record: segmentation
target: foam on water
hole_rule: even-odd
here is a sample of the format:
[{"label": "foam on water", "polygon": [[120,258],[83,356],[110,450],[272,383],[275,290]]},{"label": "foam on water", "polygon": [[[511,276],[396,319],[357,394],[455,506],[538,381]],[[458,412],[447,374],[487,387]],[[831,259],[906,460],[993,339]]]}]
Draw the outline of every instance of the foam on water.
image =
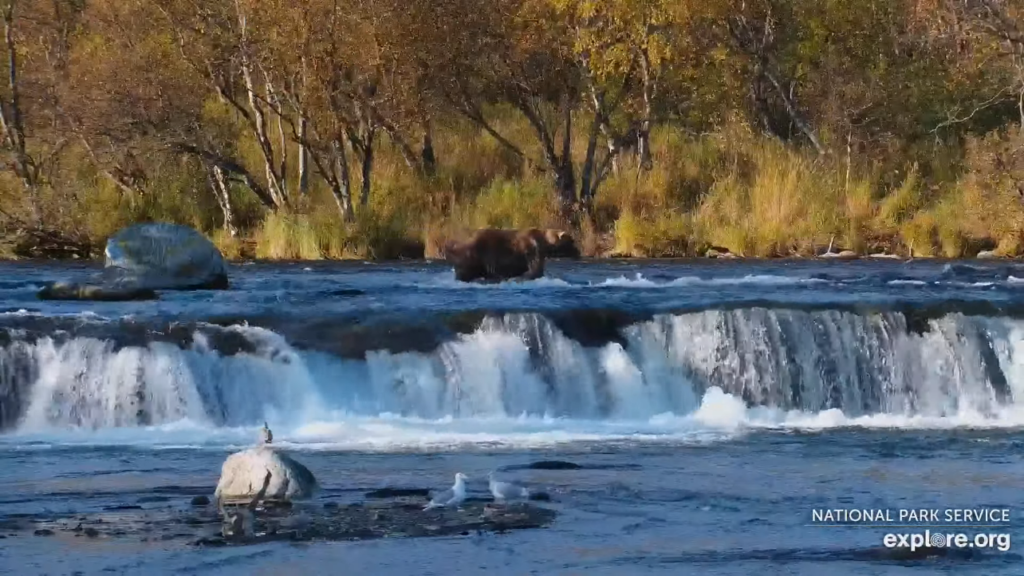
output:
[{"label": "foam on water", "polygon": [[308,448],[388,450],[477,446],[540,447],[566,442],[603,441],[644,442],[705,442],[766,429],[1016,427],[1024,422],[1024,323],[1013,319],[972,317],[954,314],[913,326],[899,313],[864,315],[834,311],[809,311],[753,309],[662,316],[622,329],[621,340],[589,348],[567,337],[540,314],[512,314],[487,318],[477,330],[448,342],[429,354],[372,351],[363,359],[341,359],[326,353],[296,350],[281,336],[266,329],[242,326],[227,328],[251,342],[251,350],[226,356],[211,348],[200,332],[187,350],[163,342],[121,347],[99,339],[16,341],[0,350],[0,397],[9,430],[0,440],[6,446],[45,446],[53,443],[223,447],[251,444],[264,420],[275,430],[275,441]]},{"label": "foam on water", "polygon": [[677,287],[698,285],[717,286],[740,285],[755,285],[780,286],[806,284],[828,283],[829,280],[818,278],[804,278],[788,276],[766,275],[759,275],[751,274],[739,277],[728,277],[706,278],[691,276],[685,276],[666,281],[660,282],[648,279],[638,272],[632,279],[622,276],[615,278],[609,278],[592,286],[599,287],[656,288]]},{"label": "foam on water", "polygon": [[695,276],[683,276],[669,280],[661,281],[648,279],[641,273],[637,273],[632,278],[624,276],[610,277],[603,280],[584,283],[572,283],[560,278],[545,277],[528,281],[509,281],[491,284],[458,282],[449,274],[441,275],[428,282],[415,284],[414,287],[429,288],[502,290],[520,290],[562,288],[586,289],[597,288],[664,288],[705,285],[711,286],[748,285],[784,286],[792,285],[828,283],[825,279],[762,274],[751,274],[734,277],[703,278]]},{"label": "foam on water", "polygon": [[453,274],[441,274],[426,282],[415,283],[411,287],[424,288],[463,289],[502,290],[524,290],[571,287],[574,285],[562,279],[545,276],[532,280],[513,280],[491,283],[463,282],[456,280]]}]

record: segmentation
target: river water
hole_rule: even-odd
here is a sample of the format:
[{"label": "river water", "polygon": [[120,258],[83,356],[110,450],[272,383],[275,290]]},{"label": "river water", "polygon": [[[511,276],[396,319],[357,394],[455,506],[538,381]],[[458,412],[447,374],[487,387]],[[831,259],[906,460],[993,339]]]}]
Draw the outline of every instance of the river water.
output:
[{"label": "river water", "polygon": [[[1021,498],[1024,474],[1024,266],[1003,262],[834,262],[585,261],[549,263],[547,277],[536,281],[483,286],[456,283],[449,267],[430,263],[237,264],[229,291],[165,293],[154,303],[42,303],[33,296],[45,280],[82,278],[96,270],[88,265],[17,263],[0,265],[0,519],[25,514],[84,514],[119,505],[162,506],[212,492],[225,456],[253,444],[264,421],[274,430],[274,442],[310,467],[324,488],[320,500],[350,501],[383,486],[445,488],[459,470],[470,477],[470,492],[485,495],[489,470],[550,494],[559,518],[547,529],[459,537],[204,548],[167,543],[0,534],[0,574],[309,574],[331,566],[342,572],[389,575],[474,573],[515,574],[1020,574]],[[813,510],[946,509],[1009,509],[1009,522],[883,526],[869,522],[824,527]],[[964,549],[953,555],[906,560],[882,545],[887,533],[921,533],[931,531],[1010,535],[1010,546]],[[534,470],[526,463],[559,459],[581,465],[576,470]]]}]

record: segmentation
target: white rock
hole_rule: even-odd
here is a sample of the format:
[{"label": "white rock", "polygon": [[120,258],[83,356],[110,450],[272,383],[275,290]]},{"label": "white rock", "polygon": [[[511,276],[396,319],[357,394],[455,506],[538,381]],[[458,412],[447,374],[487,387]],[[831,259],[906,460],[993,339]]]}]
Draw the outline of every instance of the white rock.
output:
[{"label": "white rock", "polygon": [[289,501],[307,499],[312,497],[318,488],[317,480],[307,468],[284,453],[264,445],[230,455],[223,464],[221,475],[214,497],[224,502],[251,500],[262,487],[268,469],[273,474],[265,496],[266,500]]},{"label": "white rock", "polygon": [[166,223],[144,223],[127,227],[108,239],[105,251],[106,263],[104,274],[110,282],[125,283],[139,287],[155,289],[223,289],[229,286],[225,262],[221,253],[204,235],[189,227]]},{"label": "white rock", "polygon": [[837,259],[849,260],[850,259],[858,259],[859,257],[857,253],[851,250],[844,250],[837,253],[833,252],[828,252],[824,253],[819,256],[820,258]]},{"label": "white rock", "polygon": [[997,252],[993,250],[987,250],[985,251],[981,251],[975,256],[979,259],[989,259],[1000,258]]}]

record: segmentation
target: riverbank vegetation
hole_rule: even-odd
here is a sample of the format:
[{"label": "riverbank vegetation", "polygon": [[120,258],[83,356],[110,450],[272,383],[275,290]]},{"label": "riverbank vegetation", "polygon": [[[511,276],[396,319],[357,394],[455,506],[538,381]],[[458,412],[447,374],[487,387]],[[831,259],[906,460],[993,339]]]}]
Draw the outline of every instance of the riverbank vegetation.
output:
[{"label": "riverbank vegetation", "polygon": [[1024,254],[1024,4],[1019,0],[877,0],[867,3],[808,0],[227,0],[0,0],[5,33],[0,94],[0,254],[56,257],[98,254],[107,235],[132,222],[162,220],[191,225],[212,236],[228,255],[280,259],[433,257],[450,236],[481,226],[572,228],[586,253],[652,257],[702,255],[712,248],[750,257],[820,254],[829,243],[857,251],[954,257],[990,250],[1009,257]]}]

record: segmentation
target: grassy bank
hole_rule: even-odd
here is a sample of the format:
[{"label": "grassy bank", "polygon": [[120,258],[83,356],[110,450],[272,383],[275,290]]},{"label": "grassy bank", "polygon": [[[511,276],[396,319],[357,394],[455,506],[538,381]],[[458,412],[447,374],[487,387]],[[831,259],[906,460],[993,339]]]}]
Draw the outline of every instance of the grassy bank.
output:
[{"label": "grassy bank", "polygon": [[[663,125],[652,135],[653,169],[639,171],[634,156],[623,156],[618,169],[599,189],[592,214],[575,232],[587,256],[664,257],[703,256],[710,247],[749,257],[805,256],[822,252],[829,243],[864,254],[879,252],[950,257],[972,256],[984,248],[1012,258],[1024,254],[1024,206],[1017,183],[1024,167],[1019,150],[1024,142],[1017,127],[952,145],[938,143],[889,155],[840,151],[821,155],[765,137],[738,122],[711,134],[689,136]],[[145,196],[126,194],[83,163],[66,167],[57,183],[35,200],[48,226],[93,243],[98,254],[107,235],[132,222],[159,220],[187,224],[206,232],[230,258],[289,259],[379,259],[435,257],[445,240],[479,227],[565,227],[554,207],[551,180],[543,171],[529,170],[484,132],[459,124],[434,143],[440,164],[436,175],[428,178],[407,169],[397,152],[384,145],[377,159],[368,205],[357,205],[354,221],[344,222],[328,189],[318,180],[286,210],[266,212],[244,186],[230,187],[238,235],[233,237],[222,228],[223,215],[199,166],[183,161],[159,167]],[[26,210],[23,196],[14,182],[6,181],[0,202]],[[10,233],[0,249],[9,256],[15,243]],[[504,126],[506,132],[525,134],[527,126]],[[577,138],[576,157],[583,158],[582,138]]]}]

